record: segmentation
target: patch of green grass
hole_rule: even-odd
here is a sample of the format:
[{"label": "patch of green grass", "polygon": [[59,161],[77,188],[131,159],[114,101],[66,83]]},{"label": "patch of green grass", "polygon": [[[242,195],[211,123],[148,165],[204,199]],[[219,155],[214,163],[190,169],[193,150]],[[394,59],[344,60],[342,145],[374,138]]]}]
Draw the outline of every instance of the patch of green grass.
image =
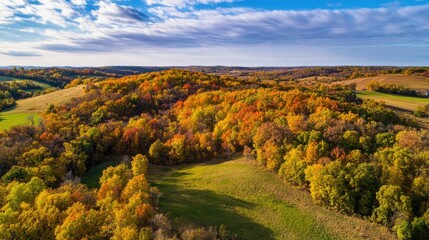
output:
[{"label": "patch of green grass", "polygon": [[261,169],[251,162],[243,160],[235,160],[221,163],[213,162],[202,165],[192,165],[176,167],[170,167],[150,166],[149,179],[163,194],[160,200],[160,207],[173,221],[173,225],[179,228],[186,225],[217,226],[224,224],[228,226],[232,233],[238,234],[239,239],[367,239],[394,239],[386,229],[360,219],[343,215],[313,204],[311,198],[307,192],[288,186],[276,176]]},{"label": "patch of green grass", "polygon": [[106,161],[101,163],[96,166],[89,169],[81,179],[81,183],[82,183],[86,185],[90,188],[98,188],[100,187],[99,180],[102,175],[103,170],[111,166],[115,166],[119,164],[120,162],[120,158],[118,157],[112,157]]},{"label": "patch of green grass", "polygon": [[30,124],[30,118],[33,118],[34,123],[37,124],[40,120],[40,116],[39,114],[31,113],[32,114],[24,113],[18,113],[0,112],[0,131],[8,129],[14,126],[22,125],[26,125]]},{"label": "patch of green grass", "polygon": [[385,102],[385,105],[392,108],[403,111],[411,112],[416,110],[418,106],[422,106],[428,104],[429,104],[429,98],[425,98],[406,96],[391,94],[383,93],[372,91],[359,91],[357,94],[360,98],[365,99],[372,99],[377,101],[381,101]]}]

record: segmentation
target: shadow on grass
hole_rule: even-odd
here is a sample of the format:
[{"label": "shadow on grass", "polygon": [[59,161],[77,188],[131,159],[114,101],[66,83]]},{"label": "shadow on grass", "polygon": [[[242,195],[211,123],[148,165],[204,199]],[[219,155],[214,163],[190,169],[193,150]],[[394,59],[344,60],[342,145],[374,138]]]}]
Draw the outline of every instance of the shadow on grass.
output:
[{"label": "shadow on grass", "polygon": [[15,104],[12,106],[2,110],[1,112],[3,113],[7,113],[17,108],[17,104]]},{"label": "shadow on grass", "polygon": [[99,164],[88,169],[88,170],[81,179],[81,183],[85,184],[86,185],[90,188],[99,188],[100,186],[99,180],[102,176],[102,172],[107,168],[111,166],[115,166],[119,164],[120,162],[120,157],[116,156],[109,156],[105,158],[109,159],[108,160],[104,162],[99,163]]},{"label": "shadow on grass", "polygon": [[[173,184],[162,182],[163,183],[154,184],[163,194],[160,201],[160,207],[162,211],[165,211],[175,226],[179,228],[183,226],[191,225],[206,226],[219,226],[223,224],[227,226],[233,234],[237,234],[239,239],[273,239],[273,232],[269,229],[259,224],[254,222],[249,218],[240,214],[238,209],[251,209],[255,207],[255,204],[238,199],[228,195],[221,194],[208,190],[186,189],[173,183]],[[171,182],[174,178],[179,176],[175,173],[169,176],[168,182]],[[183,176],[183,173],[178,174]]]}]

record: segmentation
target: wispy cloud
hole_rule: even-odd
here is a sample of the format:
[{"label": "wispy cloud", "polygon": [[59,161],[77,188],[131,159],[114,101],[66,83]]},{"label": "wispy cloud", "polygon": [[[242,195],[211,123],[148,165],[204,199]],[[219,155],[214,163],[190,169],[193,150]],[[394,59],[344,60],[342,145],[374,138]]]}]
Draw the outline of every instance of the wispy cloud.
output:
[{"label": "wispy cloud", "polygon": [[[19,40],[14,44],[0,46],[0,51],[11,56],[24,56],[26,51],[30,54],[36,49],[41,52],[96,53],[117,53],[123,51],[148,51],[168,49],[173,50],[190,49],[249,48],[257,46],[284,49],[294,49],[294,46],[306,47],[315,47],[330,49],[389,46],[403,47],[408,46],[420,47],[429,45],[429,5],[423,5],[403,7],[394,5],[377,8],[294,10],[267,10],[239,7],[218,7],[219,3],[231,2],[235,0],[146,0],[146,5],[138,7],[126,5],[127,1],[98,0],[94,2],[83,0],[38,0],[37,5],[34,1],[16,0],[1,0],[0,5],[0,31],[2,26],[15,27],[17,32],[33,33],[43,37],[33,41],[27,39]],[[198,8],[194,6],[203,4],[213,5],[212,7]],[[339,50],[337,52],[351,52]]]},{"label": "wispy cloud", "polygon": [[[168,8],[168,13],[162,12],[162,8],[156,8],[150,12],[157,15],[156,21],[150,19],[136,9],[122,7],[110,2],[100,2],[99,9],[92,11],[91,16],[96,19],[89,25],[84,22],[79,22],[80,27],[85,33],[76,33],[77,40],[71,40],[68,44],[75,44],[77,51],[90,50],[98,45],[121,48],[134,47],[138,45],[166,47],[199,47],[211,45],[217,46],[228,45],[278,43],[290,44],[306,42],[315,42],[324,43],[335,40],[335,45],[359,44],[359,39],[366,39],[364,45],[373,44],[379,44],[383,42],[403,44],[418,37],[422,41],[427,43],[429,35],[429,5],[391,9],[387,8],[370,9],[291,11],[261,11],[243,8],[220,8],[209,10],[180,10]],[[57,47],[52,49],[57,49],[62,43],[55,43]]]},{"label": "wispy cloud", "polygon": [[6,51],[4,52],[0,52],[0,54],[11,56],[20,57],[35,57],[42,56],[41,54],[36,52],[20,51]]}]

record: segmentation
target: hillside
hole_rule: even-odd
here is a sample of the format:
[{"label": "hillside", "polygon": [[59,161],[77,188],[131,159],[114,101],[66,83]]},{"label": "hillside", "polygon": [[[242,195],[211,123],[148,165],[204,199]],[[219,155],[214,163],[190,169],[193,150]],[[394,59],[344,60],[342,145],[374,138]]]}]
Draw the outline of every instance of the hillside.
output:
[{"label": "hillside", "polygon": [[226,224],[232,232],[238,234],[238,239],[360,239],[394,239],[387,229],[372,223],[353,217],[342,215],[336,212],[314,205],[308,193],[286,185],[278,177],[259,168],[250,160],[238,159],[221,163],[213,161],[206,164],[171,167],[150,166],[149,180],[163,193],[160,202],[160,207],[172,219],[176,220],[172,223],[179,227],[194,224],[205,226],[214,226],[222,224]]},{"label": "hillside", "polygon": [[362,90],[367,88],[367,84],[371,81],[375,81],[384,84],[395,84],[402,85],[409,88],[414,89],[429,89],[429,80],[427,77],[411,75],[393,74],[388,75],[382,75],[374,77],[359,78],[351,80],[336,82],[334,84],[346,85],[351,84],[356,84],[356,90]]},{"label": "hillside", "polygon": [[73,98],[81,96],[85,93],[82,86],[78,86],[71,88],[57,91],[47,94],[26,99],[18,100],[16,106],[12,109],[0,112],[0,130],[8,129],[13,126],[20,125],[28,124],[28,116],[34,116],[35,120],[39,119],[38,114],[44,111],[50,104],[59,105],[66,103]]}]

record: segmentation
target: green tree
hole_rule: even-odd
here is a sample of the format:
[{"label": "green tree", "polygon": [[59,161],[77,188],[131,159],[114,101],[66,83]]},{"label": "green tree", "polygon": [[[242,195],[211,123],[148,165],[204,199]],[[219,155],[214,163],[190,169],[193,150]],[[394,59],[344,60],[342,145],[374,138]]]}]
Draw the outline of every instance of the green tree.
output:
[{"label": "green tree", "polygon": [[152,163],[164,163],[166,162],[166,158],[168,151],[167,147],[164,144],[161,140],[157,139],[154,143],[152,143],[149,149],[149,155]]},{"label": "green tree", "polygon": [[148,161],[147,157],[141,154],[139,154],[134,157],[131,163],[132,167],[132,171],[135,177],[136,176],[142,174],[146,175],[148,167]]},{"label": "green tree", "polygon": [[403,220],[408,221],[411,214],[411,199],[403,193],[399,186],[391,185],[383,185],[377,193],[376,198],[379,204],[379,205],[374,211],[372,217],[373,220],[379,223],[381,223],[389,227],[401,224]]},{"label": "green tree", "polygon": [[305,181],[305,170],[307,166],[307,164],[305,160],[305,154],[302,150],[296,149],[292,149],[286,154],[284,158],[284,162],[281,166],[279,170],[279,174],[282,178],[291,183],[297,185],[301,186],[304,185]]}]

